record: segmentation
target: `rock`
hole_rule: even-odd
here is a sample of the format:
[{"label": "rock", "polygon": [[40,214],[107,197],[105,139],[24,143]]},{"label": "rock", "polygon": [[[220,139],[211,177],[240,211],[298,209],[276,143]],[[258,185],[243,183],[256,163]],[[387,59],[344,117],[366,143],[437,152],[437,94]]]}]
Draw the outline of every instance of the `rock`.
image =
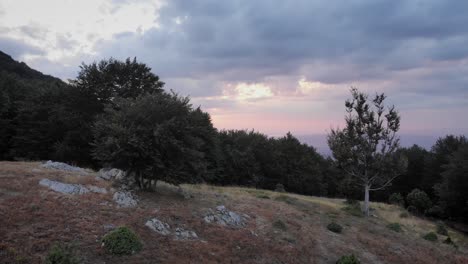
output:
[{"label": "rock", "polygon": [[145,226],[149,227],[149,228],[158,233],[164,235],[168,235],[171,233],[170,228],[170,227],[168,224],[161,221],[156,218],[155,218],[148,220],[145,224]]},{"label": "rock", "polygon": [[188,230],[181,228],[176,228],[175,231],[175,239],[178,240],[193,240],[198,239],[198,237],[196,233],[194,231]]},{"label": "rock", "polygon": [[47,179],[43,179],[38,183],[41,185],[49,188],[53,190],[54,191],[59,192],[65,194],[84,194],[90,192],[90,190],[82,185],[78,184],[67,184],[56,181],[54,181]]},{"label": "rock", "polygon": [[41,179],[39,183],[42,186],[48,187],[54,191],[59,192],[65,194],[84,194],[90,192],[98,193],[102,193],[104,194],[108,192],[105,188],[101,188],[96,186],[88,186],[86,187],[80,184],[68,184],[60,182],[47,179]]},{"label": "rock", "polygon": [[136,206],[138,202],[137,199],[131,192],[127,191],[116,191],[113,196],[113,200],[121,207],[134,207]]},{"label": "rock", "polygon": [[112,224],[104,224],[103,227],[104,230],[109,231],[116,229],[116,226]]},{"label": "rock", "polygon": [[102,168],[98,173],[98,177],[99,177],[106,180],[120,180],[124,179],[125,175],[125,172],[121,170],[114,168]]},{"label": "rock", "polygon": [[246,221],[249,217],[246,215],[240,215],[234,212],[227,210],[224,205],[221,205],[216,207],[216,211],[214,211],[210,209],[208,214],[204,216],[204,221],[208,223],[215,223],[226,226],[235,227],[244,227],[246,223]]},{"label": "rock", "polygon": [[83,168],[81,168],[69,165],[65,163],[58,162],[54,162],[50,160],[45,163],[41,165],[41,167],[51,169],[55,169],[64,171],[79,172],[85,174],[87,174]]},{"label": "rock", "polygon": [[101,188],[96,186],[88,186],[87,188],[92,192],[96,193],[107,194],[107,190],[105,188]]}]

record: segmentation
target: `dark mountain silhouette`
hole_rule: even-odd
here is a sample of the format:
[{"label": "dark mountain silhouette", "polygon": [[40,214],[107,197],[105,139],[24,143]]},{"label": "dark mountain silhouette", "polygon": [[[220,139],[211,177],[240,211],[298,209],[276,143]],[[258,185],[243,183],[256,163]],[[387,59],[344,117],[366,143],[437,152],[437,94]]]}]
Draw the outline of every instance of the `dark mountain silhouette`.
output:
[{"label": "dark mountain silhouette", "polygon": [[56,82],[63,82],[60,79],[49,75],[46,75],[38,71],[31,68],[23,62],[19,62],[14,60],[11,56],[1,51],[0,52],[0,72],[6,72],[11,74],[15,74],[22,79],[33,80],[38,80]]}]

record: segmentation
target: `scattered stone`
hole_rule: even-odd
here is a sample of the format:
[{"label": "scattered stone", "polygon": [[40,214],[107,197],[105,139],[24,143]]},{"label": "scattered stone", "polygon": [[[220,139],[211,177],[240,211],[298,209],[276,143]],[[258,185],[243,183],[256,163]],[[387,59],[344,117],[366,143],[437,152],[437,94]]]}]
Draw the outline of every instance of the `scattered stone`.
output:
[{"label": "scattered stone", "polygon": [[119,169],[113,168],[102,168],[98,173],[98,177],[99,177],[106,180],[120,180],[124,179],[125,175],[125,172]]},{"label": "scattered stone", "polygon": [[161,221],[156,218],[155,218],[148,220],[145,224],[145,225],[154,231],[159,233],[163,235],[168,235],[171,233],[170,228],[170,227],[168,224]]},{"label": "scattered stone", "polygon": [[194,240],[198,239],[198,237],[196,233],[194,231],[188,230],[181,228],[176,228],[175,231],[175,236],[176,240]]},{"label": "scattered stone", "polygon": [[136,196],[131,193],[132,192],[126,191],[116,191],[113,196],[113,200],[121,207],[134,207],[136,206],[138,202]]},{"label": "scattered stone", "polygon": [[96,186],[90,186],[86,187],[80,184],[68,184],[60,182],[47,179],[41,179],[39,183],[42,186],[48,187],[54,191],[65,194],[80,194],[78,195],[84,194],[89,192],[100,193],[107,193],[107,190],[105,188],[101,188]]},{"label": "scattered stone", "polygon": [[69,165],[65,163],[58,162],[54,162],[50,160],[45,163],[41,165],[41,167],[49,169],[53,169],[65,171],[78,172],[85,174],[87,174],[85,170],[82,168]]},{"label": "scattered stone", "polygon": [[214,211],[210,209],[208,214],[204,217],[204,221],[208,223],[216,223],[224,226],[237,227],[244,227],[249,216],[245,215],[240,215],[234,212],[227,210],[224,205],[221,205],[216,207],[216,211]]},{"label": "scattered stone", "polygon": [[104,230],[109,231],[116,229],[116,226],[112,224],[104,224],[103,227]]}]

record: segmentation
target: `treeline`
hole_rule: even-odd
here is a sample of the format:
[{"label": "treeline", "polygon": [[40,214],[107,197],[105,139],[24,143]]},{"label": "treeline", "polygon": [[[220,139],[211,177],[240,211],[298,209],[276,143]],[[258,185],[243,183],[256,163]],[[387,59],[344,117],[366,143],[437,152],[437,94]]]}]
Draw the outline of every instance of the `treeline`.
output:
[{"label": "treeline", "polygon": [[[268,189],[274,189],[281,185],[289,192],[313,195],[362,199],[362,192],[352,179],[342,172],[332,158],[320,155],[315,148],[302,143],[290,133],[276,139],[255,131],[235,130],[218,130],[213,127],[209,114],[191,105],[189,99],[164,90],[164,84],[145,64],[129,59],[122,61],[111,59],[87,65],[83,64],[77,78],[66,83],[52,77],[43,75],[4,56],[0,56],[2,67],[0,73],[0,160],[56,160],[89,167],[111,166],[126,170],[142,188],[150,188],[158,179],[177,184],[187,182],[204,182],[221,185],[237,185]],[[406,173],[397,178],[387,190],[375,193],[374,200],[387,201],[392,194],[398,193],[405,198],[414,188],[426,192],[431,204],[421,212],[439,217],[450,217],[468,220],[468,167],[468,143],[464,137],[447,136],[438,140],[430,152],[417,146],[399,149],[407,159]]]}]

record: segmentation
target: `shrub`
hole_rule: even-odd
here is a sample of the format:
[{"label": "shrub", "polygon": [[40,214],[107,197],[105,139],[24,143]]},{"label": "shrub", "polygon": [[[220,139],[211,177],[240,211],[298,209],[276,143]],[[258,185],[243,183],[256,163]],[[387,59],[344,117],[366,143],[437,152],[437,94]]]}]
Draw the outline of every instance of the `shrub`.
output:
[{"label": "shrub", "polygon": [[429,241],[433,242],[437,241],[438,237],[437,236],[434,232],[430,232],[423,236],[424,239]]},{"label": "shrub", "polygon": [[409,217],[408,211],[407,213],[406,211],[401,213],[400,213],[399,217],[400,215],[400,218],[405,218]]},{"label": "shrub", "polygon": [[407,196],[407,202],[409,206],[413,206],[417,211],[419,213],[423,213],[428,209],[431,207],[432,203],[430,199],[426,193],[425,192],[418,189],[414,189],[414,190],[410,192]]},{"label": "shrub", "polygon": [[397,232],[401,232],[402,230],[401,225],[398,223],[391,223],[387,225],[387,228],[391,229],[393,231]]},{"label": "shrub", "polygon": [[445,244],[451,245],[455,247],[456,248],[458,247],[450,237],[449,236],[442,242]]},{"label": "shrub", "polygon": [[404,200],[403,196],[399,193],[394,193],[389,196],[389,203],[392,204],[400,206],[404,206]]},{"label": "shrub", "polygon": [[342,226],[334,222],[331,222],[331,223],[327,225],[327,229],[335,233],[341,233],[343,228],[342,227]]},{"label": "shrub", "polygon": [[437,234],[444,235],[444,236],[448,236],[448,231],[445,226],[444,223],[439,221],[437,224],[436,230]]},{"label": "shrub", "polygon": [[138,237],[133,231],[126,227],[120,227],[105,235],[103,239],[102,238],[103,245],[111,254],[118,255],[129,255],[134,253],[140,251],[142,247],[142,243]]},{"label": "shrub", "polygon": [[283,184],[279,183],[277,185],[276,183],[275,191],[278,192],[285,192],[285,189]]},{"label": "shrub", "polygon": [[444,210],[441,206],[437,205],[434,206],[427,210],[426,214],[429,216],[438,217],[442,217],[444,214]]},{"label": "shrub", "polygon": [[360,263],[359,259],[355,256],[354,255],[350,255],[348,256],[343,256],[335,263],[338,264],[360,264]]},{"label": "shrub", "polygon": [[273,227],[280,230],[285,231],[287,230],[287,226],[286,225],[283,221],[279,220],[275,220],[277,221],[273,222]]},{"label": "shrub", "polygon": [[74,256],[72,248],[68,246],[56,245],[54,245],[51,249],[46,257],[45,262],[47,264],[78,264],[79,260]]}]

